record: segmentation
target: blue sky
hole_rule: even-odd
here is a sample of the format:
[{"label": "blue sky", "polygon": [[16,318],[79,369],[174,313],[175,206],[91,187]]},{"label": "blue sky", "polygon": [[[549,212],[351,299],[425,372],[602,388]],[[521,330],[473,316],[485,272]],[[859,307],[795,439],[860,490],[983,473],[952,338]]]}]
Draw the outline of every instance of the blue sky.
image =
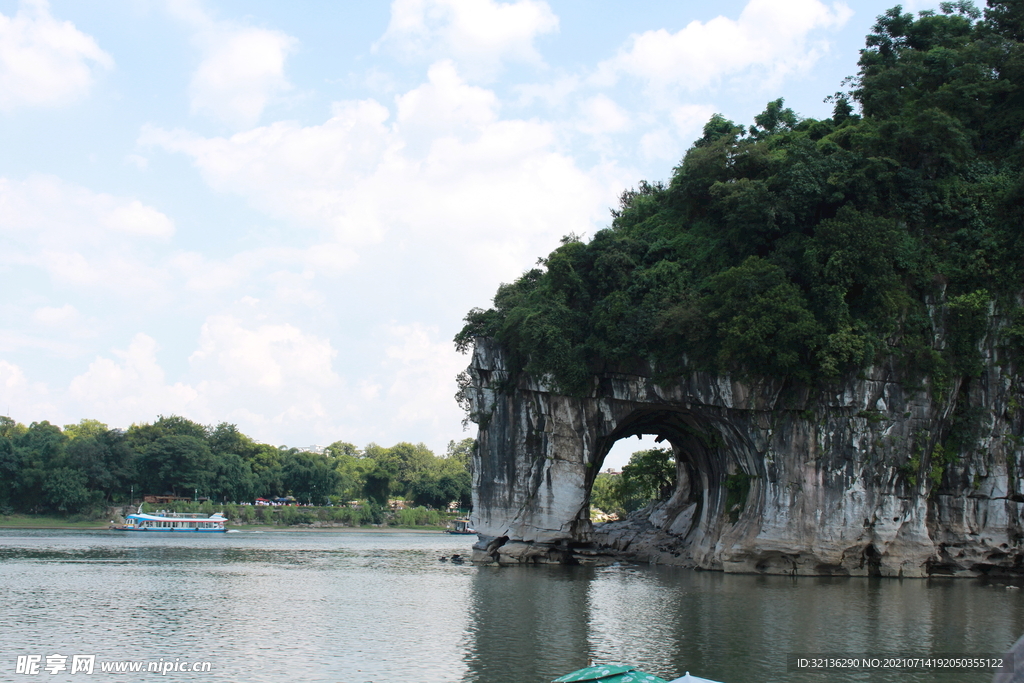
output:
[{"label": "blue sky", "polygon": [[[496,287],[517,277],[570,232],[590,235],[607,225],[619,193],[642,179],[666,179],[713,112],[749,124],[769,100],[781,97],[803,117],[830,115],[822,100],[854,72],[865,34],[890,2],[797,0],[626,3],[599,1],[395,0],[389,3],[154,0],[96,0],[89,2],[0,1],[0,283],[0,411],[26,423],[44,419],[60,425],[91,417],[121,428],[174,413],[208,424],[227,420],[260,441],[289,445],[421,441],[437,451],[463,434],[453,378],[468,362],[450,343],[468,308],[488,305]],[[938,4],[904,2],[914,12]]]}]

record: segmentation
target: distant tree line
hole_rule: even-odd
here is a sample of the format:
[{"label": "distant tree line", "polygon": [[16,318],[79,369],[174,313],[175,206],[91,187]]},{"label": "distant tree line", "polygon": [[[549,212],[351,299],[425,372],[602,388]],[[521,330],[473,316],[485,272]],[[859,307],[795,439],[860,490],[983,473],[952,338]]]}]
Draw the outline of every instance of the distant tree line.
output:
[{"label": "distant tree line", "polygon": [[423,506],[442,507],[456,500],[462,508],[470,505],[471,478],[469,468],[474,439],[451,442],[445,455],[438,457],[423,444],[399,443],[389,448],[372,443],[362,449],[343,441],[334,442],[321,453],[259,443],[239,431],[235,425],[223,423],[211,428],[173,414],[149,424],[134,424],[126,430],[112,429],[97,420],[84,419],[63,429],[44,420],[26,426],[0,415],[0,514],[53,512],[80,513],[127,501],[133,488],[137,500],[146,493],[208,498],[218,502],[251,502],[256,498],[293,496],[297,501],[316,505],[362,499],[372,505],[385,506],[389,498],[401,497]]}]

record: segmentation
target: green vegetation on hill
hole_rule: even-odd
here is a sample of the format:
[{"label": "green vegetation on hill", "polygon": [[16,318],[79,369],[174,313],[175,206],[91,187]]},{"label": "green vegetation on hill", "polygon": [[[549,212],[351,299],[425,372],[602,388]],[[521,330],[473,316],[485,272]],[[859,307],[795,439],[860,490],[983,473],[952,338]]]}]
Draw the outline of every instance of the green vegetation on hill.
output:
[{"label": "green vegetation on hill", "polygon": [[512,370],[550,377],[558,388],[573,395],[588,391],[593,373],[638,359],[650,360],[664,376],[694,369],[787,377],[804,382],[826,380],[882,360],[893,359],[912,377],[928,377],[941,389],[953,375],[975,376],[981,369],[976,349],[991,304],[1017,321],[1007,337],[1024,341],[1024,315],[1017,305],[1024,267],[1024,6],[1018,0],[991,0],[983,13],[968,2],[945,2],[940,13],[905,14],[899,5],[877,19],[848,92],[833,94],[834,112],[830,120],[801,119],[778,99],[745,128],[716,114],[666,183],[644,183],[623,193],[611,224],[586,242],[571,234],[536,268],[498,289],[492,309],[472,309],[454,342],[464,352],[477,336],[495,337],[509,353]]},{"label": "green vegetation on hill", "polygon": [[389,498],[403,497],[422,506],[443,507],[453,500],[468,508],[471,494],[470,457],[476,442],[471,439],[450,443],[447,454],[438,458],[424,444],[399,443],[389,449],[372,443],[362,450],[347,442],[335,442],[321,453],[257,443],[227,422],[210,428],[179,416],[161,417],[151,424],[132,425],[128,430],[111,429],[94,419],[61,428],[44,421],[25,426],[0,416],[0,516],[18,512],[70,514],[101,510],[111,503],[126,502],[133,488],[137,500],[146,494],[197,496],[222,501],[252,502],[254,498],[292,496],[302,503],[320,504],[366,498],[373,507],[384,508]]}]

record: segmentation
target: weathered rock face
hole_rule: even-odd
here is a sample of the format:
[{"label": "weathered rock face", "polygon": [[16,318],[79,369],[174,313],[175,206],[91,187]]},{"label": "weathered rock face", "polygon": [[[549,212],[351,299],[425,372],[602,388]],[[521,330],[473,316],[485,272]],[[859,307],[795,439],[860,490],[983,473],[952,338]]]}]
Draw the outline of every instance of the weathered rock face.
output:
[{"label": "weathered rock face", "polygon": [[[479,446],[474,459],[473,523],[480,535],[474,560],[501,563],[594,561],[600,553],[729,572],[904,576],[1024,573],[1022,461],[1024,398],[1018,379],[1002,364],[996,346],[984,349],[986,371],[978,378],[953,383],[940,397],[926,387],[909,388],[890,368],[877,367],[824,393],[772,381],[745,383],[699,372],[666,385],[655,382],[649,367],[600,374],[588,396],[577,398],[553,393],[544,382],[525,376],[510,386],[502,349],[490,339],[478,339],[469,372],[472,416],[479,425]],[[677,487],[671,499],[654,507],[644,519],[593,526],[589,520],[589,491],[607,452],[617,439],[642,434],[657,434],[673,445],[677,463]],[[969,433],[971,446],[956,454],[942,444],[963,443]]]}]

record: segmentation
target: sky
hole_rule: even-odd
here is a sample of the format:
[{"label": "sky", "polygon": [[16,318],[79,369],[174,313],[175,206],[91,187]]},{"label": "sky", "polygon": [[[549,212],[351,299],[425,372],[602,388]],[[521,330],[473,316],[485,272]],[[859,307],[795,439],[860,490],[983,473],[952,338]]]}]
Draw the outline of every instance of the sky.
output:
[{"label": "sky", "polygon": [[[27,424],[45,419],[59,426],[92,418],[120,428],[176,413],[204,424],[231,423],[260,442],[289,446],[421,442],[442,454],[449,441],[473,436],[455,402],[455,377],[470,362],[451,343],[469,309],[489,306],[498,284],[512,281],[571,233],[589,236],[608,225],[619,194],[642,180],[666,180],[714,112],[746,125],[778,96],[804,118],[830,116],[824,97],[843,88],[875,19],[892,1],[741,0],[626,3],[601,0],[400,0],[373,2],[195,0],[0,1],[0,412]],[[620,466],[644,441],[622,441],[605,465]],[[918,11],[938,4],[910,0],[903,8]]]}]

